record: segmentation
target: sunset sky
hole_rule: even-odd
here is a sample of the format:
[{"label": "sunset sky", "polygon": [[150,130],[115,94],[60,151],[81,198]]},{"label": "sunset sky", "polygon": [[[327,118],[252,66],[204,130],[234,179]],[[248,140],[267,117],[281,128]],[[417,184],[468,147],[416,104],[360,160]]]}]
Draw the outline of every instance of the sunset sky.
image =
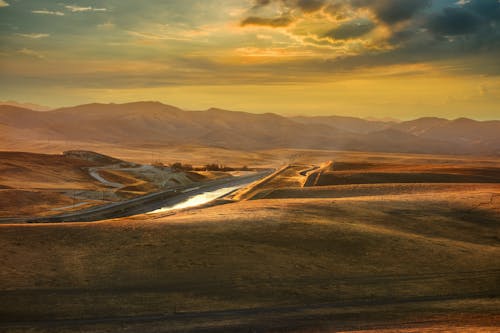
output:
[{"label": "sunset sky", "polygon": [[38,103],[54,107],[94,102],[121,102],[155,100],[189,109],[204,109],[214,106],[226,109],[296,115],[347,115],[365,117],[392,117],[405,119],[423,116],[468,117],[479,119],[500,119],[500,0],[165,0],[74,0],[0,0],[0,100]]}]

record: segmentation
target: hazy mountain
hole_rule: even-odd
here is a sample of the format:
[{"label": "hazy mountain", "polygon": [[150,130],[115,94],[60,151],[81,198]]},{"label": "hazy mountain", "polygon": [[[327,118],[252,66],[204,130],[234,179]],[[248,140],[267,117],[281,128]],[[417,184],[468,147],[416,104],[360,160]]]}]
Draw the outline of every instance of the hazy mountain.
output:
[{"label": "hazy mountain", "polygon": [[466,118],[461,118],[453,120],[448,120],[440,118],[423,118],[405,122],[393,126],[393,128],[402,131],[413,134],[421,138],[431,140],[438,140],[453,143],[455,145],[450,152],[455,153],[459,152],[463,150],[479,153],[500,153],[500,121],[477,121]]},{"label": "hazy mountain", "polygon": [[30,103],[21,103],[14,101],[0,101],[0,106],[3,105],[13,106],[17,107],[24,108],[36,111],[47,111],[52,109],[51,107]]},{"label": "hazy mountain", "polygon": [[342,116],[320,116],[308,117],[300,116],[291,118],[295,121],[305,124],[322,124],[330,126],[336,128],[355,133],[368,133],[385,129],[390,127],[394,122],[377,121],[379,120],[372,121],[359,118]]},{"label": "hazy mountain", "polygon": [[414,134],[423,137],[434,139],[447,140],[457,142],[478,142],[500,139],[499,131],[500,125],[500,121],[484,121],[480,122],[466,118],[461,118],[450,121],[445,119],[435,118],[423,118],[412,121],[405,122],[397,125],[394,128]]},{"label": "hazy mountain", "polygon": [[438,127],[448,123],[450,121],[444,118],[430,117],[425,117],[417,119],[403,122],[393,125],[392,127],[398,130],[416,135],[420,135],[424,133],[429,129],[434,127]]},{"label": "hazy mountain", "polygon": [[0,127],[3,140],[44,140],[53,139],[82,142],[103,142],[127,145],[166,144],[192,144],[224,147],[235,149],[300,148],[427,153],[454,153],[499,154],[500,121],[481,122],[468,119],[449,120],[437,118],[425,118],[399,123],[379,121],[372,121],[350,117],[297,117],[289,118],[274,114],[256,114],[213,109],[202,111],[185,111],[175,107],[155,102],[139,102],[124,104],[89,104],[43,112],[38,112],[13,106],[0,106]]},{"label": "hazy mountain", "polygon": [[336,130],[320,125],[306,126],[274,114],[255,114],[214,109],[203,111],[184,111],[174,107],[154,102],[139,102],[120,105],[114,104],[91,104],[41,113],[13,107],[0,107],[0,123],[10,127],[11,135],[17,130],[31,129],[30,137],[41,139],[55,139],[81,141],[98,141],[112,143],[135,144],[189,144],[212,145],[241,149],[262,149],[270,147],[316,147],[322,142],[328,142],[331,135]]}]

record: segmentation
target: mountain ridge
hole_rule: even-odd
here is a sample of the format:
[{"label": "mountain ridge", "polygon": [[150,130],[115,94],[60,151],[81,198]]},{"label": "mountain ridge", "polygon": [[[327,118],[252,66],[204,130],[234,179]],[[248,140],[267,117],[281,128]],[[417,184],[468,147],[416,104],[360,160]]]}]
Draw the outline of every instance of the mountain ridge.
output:
[{"label": "mountain ridge", "polygon": [[352,150],[411,153],[478,154],[500,154],[500,120],[480,121],[467,118],[447,119],[435,117],[426,117],[401,122],[370,120],[353,117],[339,116],[287,117],[272,113],[257,114],[213,108],[201,111],[186,111],[171,105],[150,101],[119,104],[92,103],[41,112],[14,106],[0,105],[0,123],[7,133],[6,139],[14,139],[27,133],[35,140],[50,138],[69,141],[132,144],[193,144],[247,150],[274,148],[295,148]]}]

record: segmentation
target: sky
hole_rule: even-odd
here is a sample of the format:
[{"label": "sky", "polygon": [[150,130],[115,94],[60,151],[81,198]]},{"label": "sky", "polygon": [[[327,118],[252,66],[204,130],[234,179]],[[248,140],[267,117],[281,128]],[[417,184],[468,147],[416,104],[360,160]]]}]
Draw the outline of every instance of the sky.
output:
[{"label": "sky", "polygon": [[407,119],[425,116],[437,116],[451,118],[500,119],[500,0],[143,0],[0,0],[0,99],[36,103],[53,107],[99,102],[159,101],[186,109],[201,110],[212,107],[261,113],[272,112],[288,115],[346,115],[350,116]]}]

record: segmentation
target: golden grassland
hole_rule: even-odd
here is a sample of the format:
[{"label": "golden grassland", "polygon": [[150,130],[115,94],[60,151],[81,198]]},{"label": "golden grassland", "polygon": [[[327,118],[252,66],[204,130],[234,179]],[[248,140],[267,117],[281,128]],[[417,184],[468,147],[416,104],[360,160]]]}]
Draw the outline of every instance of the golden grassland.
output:
[{"label": "golden grassland", "polygon": [[[143,215],[93,223],[0,225],[0,302],[5,305],[0,312],[2,321],[114,317],[262,308],[299,307],[290,313],[242,315],[234,314],[224,318],[209,317],[169,323],[179,330],[197,326],[217,328],[221,325],[243,325],[247,328],[264,323],[271,323],[301,332],[310,332],[302,327],[317,326],[319,331],[329,331],[329,325],[343,325],[350,330],[363,322],[379,322],[380,328],[390,332],[390,323],[396,322],[401,327],[418,319],[420,324],[406,327],[409,332],[431,318],[439,318],[428,322],[429,329],[460,324],[485,330],[499,325],[500,265],[500,187],[493,173],[488,173],[489,182],[468,182],[498,166],[498,160],[491,158],[482,159],[391,154],[374,154],[318,152],[317,160],[334,160],[333,169],[323,168],[319,170],[335,175],[335,162],[343,166],[338,172],[349,172],[351,178],[370,169],[391,179],[403,168],[408,173],[433,174],[453,173],[465,178],[458,182],[436,183],[432,176],[420,183],[408,182],[331,185],[302,187],[307,177],[318,170],[310,170],[313,152],[282,152],[282,156],[293,156],[294,164],[253,189],[249,200],[178,212],[173,215]],[[169,330],[162,321],[125,325],[120,328]],[[85,326],[85,331],[103,331],[117,329],[116,323]],[[426,296],[426,302],[397,303]],[[348,301],[354,304],[339,306]],[[395,304],[384,304],[391,299]]]},{"label": "golden grassland", "polygon": [[[78,202],[71,197],[78,192],[84,192],[88,193],[107,190],[104,186],[92,178],[84,169],[97,165],[88,161],[67,158],[62,155],[51,155],[15,152],[0,152],[0,216],[19,216],[35,214],[55,214],[51,209],[55,207],[70,206]],[[98,204],[98,197],[86,199],[87,205]]]}]

